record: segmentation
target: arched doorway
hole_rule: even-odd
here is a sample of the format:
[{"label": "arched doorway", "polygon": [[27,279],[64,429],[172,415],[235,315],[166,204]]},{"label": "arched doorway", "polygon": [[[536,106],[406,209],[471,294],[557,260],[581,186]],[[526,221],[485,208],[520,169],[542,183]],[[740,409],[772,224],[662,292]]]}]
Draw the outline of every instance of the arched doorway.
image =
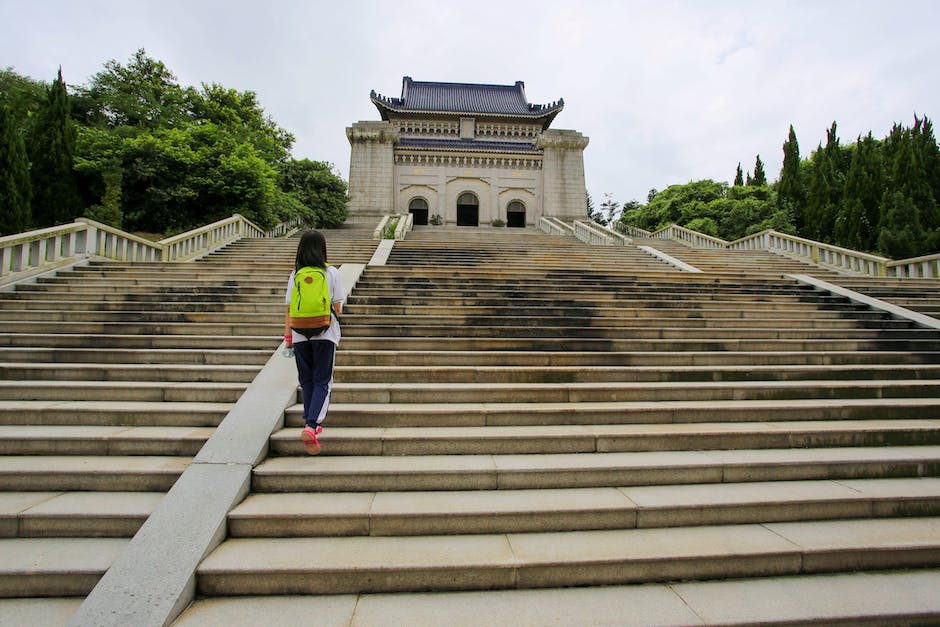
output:
[{"label": "arched doorway", "polygon": [[465,192],[460,195],[457,200],[457,226],[479,226],[479,201],[476,195],[470,192]]},{"label": "arched doorway", "polygon": [[413,225],[427,225],[429,208],[428,203],[425,199],[418,197],[411,199],[408,206],[409,213],[413,214]]},{"label": "arched doorway", "polygon": [[507,227],[525,228],[526,224],[526,212],[525,205],[520,201],[516,200],[509,203],[507,207]]}]

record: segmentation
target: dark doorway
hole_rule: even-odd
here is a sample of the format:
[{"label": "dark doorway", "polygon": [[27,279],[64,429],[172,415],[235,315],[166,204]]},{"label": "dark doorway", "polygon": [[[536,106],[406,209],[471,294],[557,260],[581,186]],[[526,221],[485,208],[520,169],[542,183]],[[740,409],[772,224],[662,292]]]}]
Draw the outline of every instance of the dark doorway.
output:
[{"label": "dark doorway", "polygon": [[526,224],[526,212],[525,207],[521,201],[511,201],[507,208],[507,227],[525,228]]},{"label": "dark doorway", "polygon": [[479,201],[473,193],[467,192],[460,195],[457,200],[457,226],[479,226]]},{"label": "dark doorway", "polygon": [[413,198],[409,204],[409,211],[413,216],[413,225],[427,225],[429,208],[426,200],[422,198]]}]

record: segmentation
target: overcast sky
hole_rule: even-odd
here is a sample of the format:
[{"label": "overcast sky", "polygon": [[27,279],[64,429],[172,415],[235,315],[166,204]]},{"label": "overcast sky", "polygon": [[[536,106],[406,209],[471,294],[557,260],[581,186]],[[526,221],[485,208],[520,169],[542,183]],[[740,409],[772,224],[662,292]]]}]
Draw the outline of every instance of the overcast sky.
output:
[{"label": "overcast sky", "polygon": [[731,181],[739,161],[749,171],[760,153],[771,181],[778,177],[789,124],[795,128],[803,156],[809,156],[835,119],[843,144],[870,130],[882,139],[894,121],[912,125],[915,113],[933,118],[940,113],[940,2],[933,0],[697,1],[581,0],[489,1],[270,0],[266,2],[239,0],[0,0],[0,66],[50,82],[61,64],[66,83],[83,84],[111,58],[126,64],[138,47],[167,64],[183,86],[215,82],[230,88],[255,91],[268,114],[296,137],[293,157],[329,161],[347,178],[350,152],[344,129],[355,121],[380,119],[368,92],[399,97],[403,75],[421,81],[509,84],[523,80],[530,103],[547,103],[564,97],[565,108],[552,127],[578,130],[591,139],[585,153],[586,184],[597,205],[608,192],[618,201],[645,200],[648,190],[704,178]]}]

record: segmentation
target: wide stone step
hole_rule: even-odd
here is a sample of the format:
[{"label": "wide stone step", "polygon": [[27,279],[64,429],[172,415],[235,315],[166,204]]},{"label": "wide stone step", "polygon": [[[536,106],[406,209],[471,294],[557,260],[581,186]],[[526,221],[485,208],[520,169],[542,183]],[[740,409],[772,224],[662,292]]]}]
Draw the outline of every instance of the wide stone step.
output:
[{"label": "wide stone step", "polygon": [[[727,625],[818,624],[841,625],[882,624],[928,624],[940,620],[940,599],[935,591],[940,587],[940,569],[735,579],[718,581],[592,587],[465,592],[280,596],[272,597],[217,597],[195,601],[175,624],[179,627],[195,627],[211,624],[291,624],[299,616],[315,616],[326,624],[370,626],[388,625],[390,616],[400,625],[447,625],[457,627],[518,624],[522,616],[530,625],[606,625],[614,621],[620,625]],[[21,610],[26,625],[33,616],[47,617],[60,608],[51,602],[34,600]]]},{"label": "wide stone step", "polygon": [[232,407],[231,403],[155,402],[110,401],[62,401],[56,400],[38,401],[10,400],[0,402],[0,425],[54,425],[68,428],[73,426],[174,427],[216,427]]},{"label": "wide stone step", "polygon": [[492,350],[496,351],[519,350],[528,351],[539,350],[556,352],[565,348],[575,352],[588,351],[606,352],[661,351],[679,352],[692,351],[793,351],[797,350],[820,351],[909,351],[913,352],[940,351],[940,339],[896,339],[889,336],[882,338],[793,338],[775,339],[763,337],[744,339],[734,336],[722,339],[713,339],[710,333],[698,332],[705,337],[698,338],[640,339],[623,339],[623,331],[613,337],[573,338],[565,333],[566,329],[559,329],[557,337],[456,337],[443,334],[439,337],[403,337],[396,335],[358,337],[348,334],[344,328],[343,347],[352,350],[388,350],[392,348],[403,351],[463,350],[470,351]]},{"label": "wide stone step", "polygon": [[525,490],[252,494],[229,513],[229,537],[399,536],[476,534],[646,528],[857,518],[886,518],[940,515],[940,478],[878,479],[846,481],[789,481],[721,484]]},{"label": "wide stone step", "polygon": [[[932,419],[940,415],[940,398],[871,399],[791,399],[787,400],[687,401],[582,403],[499,403],[349,404],[331,403],[329,418],[330,426],[371,427],[483,426],[649,424],[713,422],[727,422],[895,419]],[[303,427],[302,406],[296,405],[285,410],[286,426]]]},{"label": "wide stone step", "polygon": [[[472,365],[460,366],[448,365],[426,366],[370,366],[363,363],[358,365],[336,366],[334,370],[335,381],[342,383],[536,383],[642,382],[712,381],[796,381],[844,379],[858,381],[880,379],[940,379],[940,364],[804,365],[742,365],[660,366],[492,366]],[[341,354],[339,361],[348,362],[347,355]]]},{"label": "wide stone step", "polygon": [[772,368],[783,366],[873,365],[890,364],[940,364],[940,352],[876,351],[698,351],[666,352],[634,351],[630,352],[528,351],[469,351],[449,350],[403,351],[388,348],[367,351],[348,349],[344,340],[336,354],[337,367],[396,367],[400,371],[416,368],[461,367],[580,367],[715,367],[754,366]]},{"label": "wide stone step", "polygon": [[0,425],[0,455],[124,455],[195,456],[215,430],[211,427],[159,427],[91,426],[73,425],[69,426],[51,425],[32,426],[22,425]]},{"label": "wide stone step", "polygon": [[[350,314],[344,311],[343,324],[349,329],[354,326],[353,334],[363,334],[358,328],[364,326],[378,329],[380,333],[387,334],[386,327],[404,326],[417,328],[434,327],[444,327],[458,335],[462,335],[464,331],[454,332],[455,328],[470,325],[487,329],[526,327],[534,327],[547,329],[579,327],[587,329],[603,329],[607,328],[628,329],[628,333],[647,332],[650,328],[667,333],[676,328],[689,329],[744,329],[754,332],[759,329],[877,329],[880,333],[911,329],[911,325],[903,321],[836,319],[821,319],[814,317],[723,318],[698,316],[665,318],[608,316],[578,314],[554,315],[539,311],[532,311],[528,316],[523,309],[512,316],[499,316],[481,315],[469,311],[459,315],[447,316],[369,315]],[[224,317],[220,316],[211,321],[222,322]],[[96,314],[88,314],[89,319],[95,320]],[[68,312],[62,312],[62,316],[68,316]],[[205,315],[207,319],[216,314]]]},{"label": "wide stone step", "polygon": [[[0,492],[0,537],[130,537],[134,535],[164,496],[163,492]],[[2,610],[0,610],[0,623],[2,623]]]},{"label": "wide stone step", "polygon": [[258,374],[260,366],[231,365],[229,366],[211,365],[126,364],[64,363],[19,363],[0,362],[0,380],[95,381],[184,382],[211,382],[248,383]]},{"label": "wide stone step", "polygon": [[[343,335],[347,338],[382,337],[415,338],[452,338],[456,339],[497,338],[508,340],[524,338],[540,340],[561,338],[575,340],[585,339],[686,340],[706,339],[717,340],[740,339],[795,340],[879,340],[898,341],[921,340],[940,343],[940,334],[933,330],[905,328],[857,328],[853,325],[848,328],[816,328],[810,323],[805,325],[797,324],[789,328],[778,325],[755,327],[738,323],[725,327],[711,326],[703,321],[675,322],[666,327],[645,322],[640,325],[618,324],[614,326],[593,326],[579,323],[577,319],[558,321],[553,326],[514,326],[474,324],[472,319],[465,323],[451,325],[411,324],[384,324],[360,325],[348,324],[343,327]],[[139,327],[144,331],[148,329],[164,329],[169,333],[210,333],[217,326],[224,330],[225,325],[194,324],[180,326],[167,324],[160,327],[143,322]],[[242,330],[246,334],[270,329],[283,328],[282,324],[258,325]],[[88,323],[76,323],[72,328],[88,328],[89,332],[99,332],[105,326]],[[126,332],[131,325],[113,324],[116,333]],[[13,324],[0,322],[0,330]],[[232,329],[240,328],[232,324]]]},{"label": "wide stone step", "polygon": [[[823,309],[798,305],[790,306],[783,305],[776,307],[753,308],[749,306],[704,308],[685,308],[675,307],[649,308],[641,306],[627,306],[621,307],[591,306],[592,316],[608,318],[651,318],[659,320],[674,318],[698,318],[731,320],[798,319],[854,321],[885,321],[885,314],[874,311],[850,311],[850,315],[837,309]],[[357,319],[361,316],[369,316],[388,321],[390,316],[406,316],[409,323],[427,316],[457,316],[464,317],[469,314],[500,319],[511,319],[525,316],[525,308],[504,306],[475,306],[471,308],[463,306],[378,305],[356,304],[355,298],[351,298],[348,304],[344,305],[344,319]],[[575,313],[570,306],[554,306],[546,305],[532,308],[528,311],[533,315],[567,318]]]},{"label": "wide stone step", "polygon": [[308,458],[292,457],[269,458],[255,468],[252,479],[253,491],[306,492],[313,486],[320,492],[530,489],[541,488],[607,487],[762,481],[919,477],[940,476],[940,446],[894,446],[799,449],[760,449],[513,455],[358,456],[324,457],[311,464]]},{"label": "wide stone step", "polygon": [[[781,448],[910,445],[940,444],[940,420],[899,420],[798,421],[682,424],[502,426],[472,427],[338,427],[328,426],[321,437],[323,456],[374,455],[537,454],[683,450]],[[305,452],[300,437],[300,427],[280,429],[270,437],[272,454],[304,456]]]},{"label": "wide stone step", "polygon": [[167,491],[190,463],[192,457],[182,456],[38,456],[10,456],[0,457],[0,490],[12,490],[24,492],[80,490],[89,491]]},{"label": "wide stone step", "polygon": [[129,349],[173,349],[230,350],[236,349],[247,350],[268,350],[270,355],[277,347],[283,334],[283,325],[275,337],[268,335],[258,335],[233,337],[212,335],[177,335],[132,333],[122,334],[51,333],[39,336],[36,332],[11,333],[0,333],[0,346],[62,348]]},{"label": "wide stone step", "polygon": [[117,312],[140,311],[176,313],[193,312],[204,312],[211,313],[218,312],[247,314],[251,313],[270,314],[283,313],[284,306],[282,302],[252,302],[206,301],[189,303],[184,301],[164,302],[150,302],[146,303],[116,300],[67,300],[57,301],[25,298],[26,299],[8,300],[0,299],[0,312],[26,311],[63,310],[77,312]]},{"label": "wide stone step", "polygon": [[225,336],[231,341],[232,336],[255,336],[261,334],[277,335],[283,333],[283,317],[279,323],[269,317],[267,321],[262,321],[244,324],[240,323],[210,322],[155,322],[139,321],[99,322],[27,321],[0,321],[0,333],[20,334],[27,333],[32,329],[32,333],[38,335],[61,334],[79,334],[87,336],[98,334],[117,335],[139,333],[145,335],[164,335]]},{"label": "wide stone step", "polygon": [[235,403],[248,385],[244,383],[219,383],[127,381],[61,381],[25,380],[23,381],[0,381],[0,400],[23,401],[33,400],[104,401],[188,402]]},{"label": "wide stone step", "polygon": [[676,580],[793,575],[806,573],[849,572],[863,568],[936,567],[940,561],[940,518],[909,518],[770,523],[672,528],[450,536],[257,539],[232,539],[218,547],[197,569],[197,590],[206,595],[259,594],[327,594],[443,590],[482,590],[619,584]]},{"label": "wide stone step", "polygon": [[0,539],[0,555],[4,556],[0,563],[0,597],[30,597],[87,595],[112,563],[128,544],[129,540],[121,538],[16,538],[12,539]]},{"label": "wide stone step", "polygon": [[[852,381],[825,380],[824,381],[739,381],[717,382],[707,381],[647,382],[522,383],[337,383],[332,390],[332,401],[338,403],[440,403],[445,397],[449,403],[471,403],[484,399],[489,403],[572,403],[701,400],[767,400],[809,398],[919,398],[940,397],[940,380]],[[4,393],[4,384],[0,384],[0,399]]]},{"label": "wide stone step", "polygon": [[0,347],[0,362],[29,362],[37,365],[50,363],[63,364],[101,364],[146,365],[151,364],[174,365],[221,366],[240,368],[263,366],[271,356],[272,350],[258,350],[220,349],[210,350],[174,349],[145,350],[118,348],[99,349],[94,348]]},{"label": "wide stone step", "polygon": [[[136,324],[177,323],[226,324],[253,325],[270,323],[277,318],[277,312],[259,313],[187,312],[159,312],[129,309],[118,311],[87,311],[75,310],[64,305],[60,308],[53,310],[29,310],[16,312],[4,311],[0,314],[3,320],[9,322],[36,321],[65,323],[71,326],[76,323],[118,323],[131,321]],[[280,306],[281,321],[283,320],[284,305]]]}]

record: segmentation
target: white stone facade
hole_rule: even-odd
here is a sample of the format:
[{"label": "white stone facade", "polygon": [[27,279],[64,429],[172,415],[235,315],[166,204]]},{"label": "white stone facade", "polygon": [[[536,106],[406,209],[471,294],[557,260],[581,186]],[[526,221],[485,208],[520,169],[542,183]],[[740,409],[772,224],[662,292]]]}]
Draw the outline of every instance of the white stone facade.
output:
[{"label": "white stone facade", "polygon": [[408,213],[409,209],[426,210],[427,219],[439,214],[446,224],[489,224],[497,219],[513,226],[535,225],[542,215],[571,219],[585,217],[586,209],[583,152],[589,140],[576,131],[547,129],[546,119],[527,119],[490,112],[404,112],[399,114],[383,112],[386,121],[356,121],[346,132],[351,145],[349,184],[351,222],[373,221],[388,213]]}]

